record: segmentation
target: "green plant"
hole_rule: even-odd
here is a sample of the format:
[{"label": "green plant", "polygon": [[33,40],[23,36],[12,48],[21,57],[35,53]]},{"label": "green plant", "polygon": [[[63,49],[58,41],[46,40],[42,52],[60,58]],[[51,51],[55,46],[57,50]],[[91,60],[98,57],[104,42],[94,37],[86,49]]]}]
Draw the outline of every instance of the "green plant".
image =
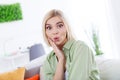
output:
[{"label": "green plant", "polygon": [[22,18],[22,13],[21,8],[19,3],[15,3],[13,4],[9,4],[5,5],[4,3],[4,5],[0,5],[0,23],[4,22],[8,22],[17,20],[21,20]]},{"label": "green plant", "polygon": [[102,55],[103,53],[100,49],[99,37],[98,36],[96,32],[95,31],[94,29],[92,32],[92,38],[94,45],[94,49],[96,53],[96,55]]}]

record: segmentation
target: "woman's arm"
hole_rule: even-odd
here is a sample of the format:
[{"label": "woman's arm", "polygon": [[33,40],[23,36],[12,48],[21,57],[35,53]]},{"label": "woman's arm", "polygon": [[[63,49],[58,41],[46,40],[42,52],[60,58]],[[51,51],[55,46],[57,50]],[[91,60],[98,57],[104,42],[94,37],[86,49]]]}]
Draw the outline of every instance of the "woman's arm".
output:
[{"label": "woman's arm", "polygon": [[55,69],[56,67],[55,72],[52,68],[51,69],[52,65],[50,62],[49,55],[43,65],[41,73],[44,73],[41,75],[43,79],[41,80],[64,80],[64,75],[65,67],[65,63],[63,62],[66,62],[61,60],[63,59],[59,60],[59,61],[56,66]]},{"label": "woman's arm", "polygon": [[65,56],[62,50],[57,47],[55,43],[51,40],[49,40],[50,43],[53,48],[54,51],[57,58],[58,62],[55,73],[53,79],[54,80],[64,80],[64,76],[65,68],[66,61]]},{"label": "woman's arm", "polygon": [[57,66],[55,74],[53,78],[53,80],[64,80],[64,76],[65,66],[65,60],[59,60]]}]

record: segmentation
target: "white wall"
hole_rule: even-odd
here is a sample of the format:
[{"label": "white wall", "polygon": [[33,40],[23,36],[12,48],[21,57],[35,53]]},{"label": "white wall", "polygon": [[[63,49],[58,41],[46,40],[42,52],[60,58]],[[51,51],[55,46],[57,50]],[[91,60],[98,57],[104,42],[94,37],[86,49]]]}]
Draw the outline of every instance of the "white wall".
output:
[{"label": "white wall", "polygon": [[[0,26],[0,56],[2,56],[4,52],[5,53],[9,54],[10,53],[16,52],[20,46],[21,47],[25,48],[28,46],[30,46],[37,43],[42,43],[44,46],[47,54],[49,52],[50,48],[48,48],[45,44],[43,40],[41,28],[42,27],[41,25],[43,17],[47,11],[54,8],[63,10],[67,18],[72,29],[72,30],[76,36],[76,38],[84,41],[89,45],[91,45],[90,40],[86,34],[85,31],[88,31],[88,33],[91,29],[92,24],[96,26],[99,30],[101,43],[101,48],[104,53],[108,57],[113,57],[113,52],[116,51],[115,53],[117,54],[119,49],[118,50],[119,46],[117,44],[120,40],[118,33],[119,33],[119,24],[120,26],[119,20],[120,22],[119,11],[119,0],[105,0],[80,0],[51,0],[53,1],[49,0],[0,0],[0,4],[5,4],[19,2],[21,5],[22,10],[23,14],[23,20],[16,21],[8,23],[1,23]],[[109,28],[109,26],[116,26],[113,31],[113,27]],[[112,4],[113,5],[109,6],[109,1],[111,5]],[[109,29],[111,29],[111,32],[109,32]],[[112,31],[112,34],[109,34],[111,33]],[[111,38],[111,35],[114,35],[112,36]],[[117,36],[115,37],[113,37],[113,36]],[[114,50],[111,49],[115,48],[114,49]],[[108,4],[107,6],[105,5]],[[107,22],[108,19],[108,24]],[[113,39],[116,38],[115,40]]]},{"label": "white wall", "polygon": [[5,54],[3,53],[9,54],[17,51],[19,47],[26,48],[28,46],[30,46],[37,43],[43,43],[43,44],[46,48],[45,49],[46,51],[49,50],[46,45],[45,45],[42,37],[42,33],[41,28],[42,30],[41,26],[42,27],[41,25],[43,17],[47,11],[53,8],[64,9],[65,9],[65,1],[63,0],[56,0],[52,1],[48,0],[0,0],[0,4],[10,4],[18,2],[21,4],[21,7],[23,15],[23,20],[16,21],[3,23],[0,23],[0,56],[2,56]]}]

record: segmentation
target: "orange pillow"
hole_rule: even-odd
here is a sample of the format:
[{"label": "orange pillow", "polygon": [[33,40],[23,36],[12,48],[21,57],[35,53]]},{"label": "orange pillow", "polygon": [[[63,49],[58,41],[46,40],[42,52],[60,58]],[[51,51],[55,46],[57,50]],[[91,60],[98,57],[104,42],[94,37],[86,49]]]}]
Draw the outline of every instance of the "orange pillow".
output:
[{"label": "orange pillow", "polygon": [[23,67],[19,68],[18,69],[7,72],[3,73],[0,74],[0,80],[24,80],[25,68]]},{"label": "orange pillow", "polygon": [[37,74],[29,78],[25,79],[26,80],[39,80],[39,77],[41,77]]}]

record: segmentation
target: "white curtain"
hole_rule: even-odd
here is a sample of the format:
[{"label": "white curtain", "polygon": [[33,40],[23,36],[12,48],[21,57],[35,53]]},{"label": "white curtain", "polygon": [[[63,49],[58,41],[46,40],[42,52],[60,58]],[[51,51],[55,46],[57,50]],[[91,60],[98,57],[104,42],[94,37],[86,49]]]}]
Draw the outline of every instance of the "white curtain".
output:
[{"label": "white curtain", "polygon": [[[119,7],[120,7],[119,5],[120,1],[118,0],[83,0],[79,0],[73,1],[75,0],[71,0],[69,1],[68,2],[68,7],[70,8],[66,9],[70,12],[69,13],[68,15],[71,17],[72,15],[72,19],[70,20],[71,26],[72,24],[72,29],[74,32],[77,38],[78,39],[82,40],[89,44],[91,47],[92,45],[92,39],[90,35],[88,34],[90,33],[92,29],[91,28],[93,27],[98,31],[100,43],[100,47],[102,51],[104,54],[103,56],[106,58],[120,58],[120,48],[119,50],[120,45],[119,40],[120,42],[119,33],[120,28],[118,28],[120,24],[120,22],[119,24],[120,19],[119,15],[120,13]],[[119,18],[119,20],[117,21],[116,21],[115,17]],[[116,14],[117,14],[117,16],[115,16]],[[72,5],[74,6],[71,6]],[[118,14],[117,13],[119,12]]]},{"label": "white curtain", "polygon": [[120,31],[120,22],[119,24],[120,18],[120,9],[119,9],[120,7],[119,3],[120,5],[120,0],[106,0],[106,8],[107,14],[108,28],[110,36],[111,43],[113,52],[112,55],[113,58],[119,59],[120,57],[120,35],[119,37]]}]

